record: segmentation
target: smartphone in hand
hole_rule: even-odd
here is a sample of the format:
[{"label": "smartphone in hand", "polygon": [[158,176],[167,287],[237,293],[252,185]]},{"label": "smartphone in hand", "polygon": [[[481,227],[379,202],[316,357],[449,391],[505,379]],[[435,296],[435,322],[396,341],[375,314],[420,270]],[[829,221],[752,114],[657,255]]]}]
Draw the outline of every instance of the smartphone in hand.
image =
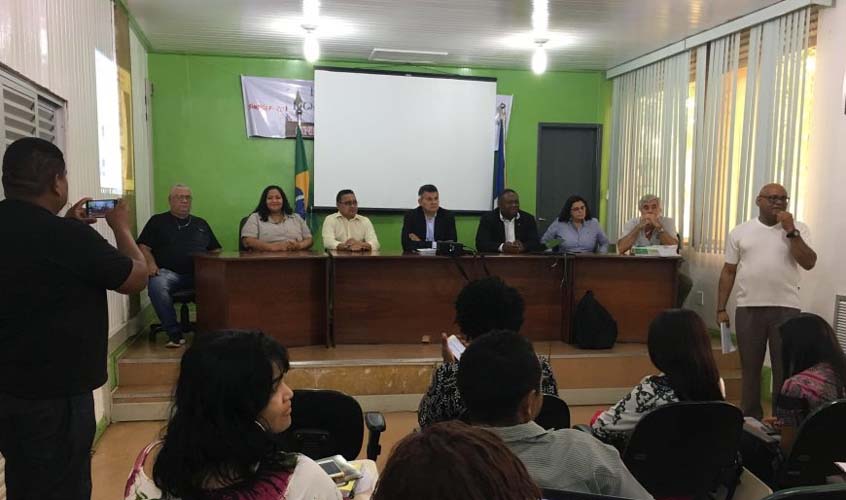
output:
[{"label": "smartphone in hand", "polygon": [[105,217],[106,212],[115,208],[117,204],[118,199],[101,199],[99,200],[89,200],[86,204],[86,216],[90,218],[101,218]]}]

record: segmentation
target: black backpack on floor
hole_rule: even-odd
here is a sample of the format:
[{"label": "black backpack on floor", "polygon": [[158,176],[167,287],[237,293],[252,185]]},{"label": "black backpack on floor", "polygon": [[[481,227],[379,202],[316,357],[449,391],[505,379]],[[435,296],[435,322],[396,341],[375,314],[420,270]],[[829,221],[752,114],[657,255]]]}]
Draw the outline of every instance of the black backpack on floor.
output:
[{"label": "black backpack on floor", "polygon": [[616,341],[618,333],[616,322],[609,312],[595,299],[593,292],[589,290],[585,294],[576,307],[573,322],[573,343],[582,349],[607,349],[613,347]]}]

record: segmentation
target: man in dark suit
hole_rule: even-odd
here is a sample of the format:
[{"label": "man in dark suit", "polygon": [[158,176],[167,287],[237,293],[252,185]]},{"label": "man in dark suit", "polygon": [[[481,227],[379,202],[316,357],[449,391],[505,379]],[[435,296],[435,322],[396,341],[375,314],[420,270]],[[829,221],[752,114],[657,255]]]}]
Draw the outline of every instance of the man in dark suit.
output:
[{"label": "man in dark suit", "polygon": [[433,242],[442,241],[457,241],[456,225],[454,215],[449,211],[439,207],[439,196],[437,188],[433,185],[427,184],[418,189],[418,207],[407,212],[404,218],[401,236],[403,250],[408,251],[423,248],[433,248]]},{"label": "man in dark suit", "polygon": [[479,252],[498,252],[515,254],[532,251],[539,251],[544,248],[539,239],[535,220],[532,215],[519,209],[519,197],[513,189],[505,189],[498,199],[498,208],[481,216],[476,236],[476,247]]}]

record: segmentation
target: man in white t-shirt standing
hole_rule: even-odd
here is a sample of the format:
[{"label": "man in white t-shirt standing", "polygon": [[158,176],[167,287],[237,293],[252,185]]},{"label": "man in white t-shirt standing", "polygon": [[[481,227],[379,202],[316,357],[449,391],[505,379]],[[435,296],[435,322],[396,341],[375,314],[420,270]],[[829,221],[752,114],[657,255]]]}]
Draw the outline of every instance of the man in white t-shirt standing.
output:
[{"label": "man in white t-shirt standing", "polygon": [[761,419],[763,412],[760,402],[760,378],[767,342],[770,348],[773,379],[773,403],[780,390],[783,379],[781,352],[781,339],[776,328],[779,323],[800,312],[799,289],[800,267],[806,270],[813,269],[818,255],[809,247],[810,235],[806,225],[793,219],[793,215],[786,210],[789,198],[784,187],[778,184],[768,184],[762,188],[756,200],[759,211],[758,217],[737,226],[730,232],[726,246],[725,263],[720,276],[717,306],[717,323],[730,323],[726,305],[736,280],[738,287],[735,325],[742,368],[742,392],[741,409],[745,415]]}]

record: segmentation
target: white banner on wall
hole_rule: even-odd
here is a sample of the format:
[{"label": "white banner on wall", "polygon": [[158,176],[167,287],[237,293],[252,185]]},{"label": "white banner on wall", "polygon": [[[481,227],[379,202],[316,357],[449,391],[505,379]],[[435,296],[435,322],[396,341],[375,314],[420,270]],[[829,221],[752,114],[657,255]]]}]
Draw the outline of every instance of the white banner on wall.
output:
[{"label": "white banner on wall", "polygon": [[499,120],[500,107],[505,106],[505,130],[504,137],[507,141],[509,123],[510,123],[513,99],[513,95],[496,95],[496,111],[494,116],[497,123],[495,130],[494,151],[498,150]]},{"label": "white banner on wall", "polygon": [[304,138],[314,138],[314,85],[312,80],[297,80],[246,76],[242,75],[241,78],[245,115],[247,137],[288,138],[295,138],[297,123],[296,103],[298,96],[302,102],[302,133]]}]

